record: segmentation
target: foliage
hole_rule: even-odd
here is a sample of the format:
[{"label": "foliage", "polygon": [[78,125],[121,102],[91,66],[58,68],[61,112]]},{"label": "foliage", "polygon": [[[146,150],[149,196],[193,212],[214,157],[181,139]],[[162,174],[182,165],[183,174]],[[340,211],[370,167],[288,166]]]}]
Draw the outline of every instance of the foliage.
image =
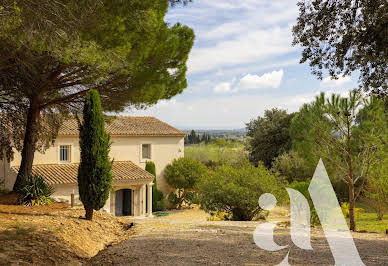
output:
[{"label": "foliage", "polygon": [[374,96],[366,97],[355,91],[351,91],[348,97],[343,97],[334,94],[327,99],[323,92],[312,104],[306,104],[300,109],[299,113],[293,120],[291,126],[291,134],[293,141],[293,148],[305,159],[311,163],[321,157],[330,171],[330,175],[336,179],[344,181],[348,187],[350,211],[350,229],[355,231],[355,222],[354,215],[355,201],[360,194],[369,174],[371,168],[385,155],[387,139],[387,118],[384,112],[384,102]]},{"label": "foliage", "polygon": [[241,157],[246,157],[243,145],[237,142],[231,143],[233,142],[227,142],[227,144],[223,146],[218,145],[213,142],[208,144],[202,143],[185,147],[185,158],[188,158],[201,161],[203,163],[209,166],[225,163],[232,163],[237,161]]},{"label": "foliage", "polygon": [[322,70],[327,69],[331,77],[338,78],[343,74],[348,75],[356,71],[360,71],[360,78],[361,86],[366,90],[371,90],[378,93],[386,94],[388,87],[388,16],[388,2],[384,0],[349,1],[343,0],[300,0],[298,4],[299,8],[299,15],[297,25],[293,27],[294,43],[303,46],[301,63],[309,62],[312,72],[322,78]]},{"label": "foliage", "polygon": [[199,196],[197,192],[195,191],[188,191],[185,196],[186,198],[186,202],[190,207],[193,204],[197,204],[201,203],[199,201]]},{"label": "foliage", "polygon": [[294,181],[294,182],[290,184],[290,188],[292,188],[300,192],[307,200],[309,204],[310,208],[310,221],[312,225],[319,225],[320,223],[320,221],[318,215],[316,211],[309,192],[308,190],[310,183],[311,180],[306,180],[304,181]]},{"label": "foliage", "polygon": [[201,135],[197,133],[193,130],[191,130],[190,134],[186,135],[184,141],[185,144],[198,144],[202,142],[208,144],[211,140],[211,136],[208,134],[204,133]]},{"label": "foliage", "polygon": [[151,174],[155,177],[156,177],[156,170],[155,163],[151,161],[146,161],[145,170]]},{"label": "foliage", "polygon": [[290,151],[281,155],[274,160],[272,168],[274,172],[278,172],[280,175],[285,177],[290,184],[294,181],[305,181],[311,178],[313,174],[313,168],[308,167],[303,159],[298,153],[294,151]]},{"label": "foliage", "polygon": [[388,212],[388,159],[385,158],[375,166],[371,171],[371,177],[368,181],[364,194],[365,196],[364,200],[368,203],[369,207],[373,209],[376,212],[378,220],[382,220],[384,215],[384,214]]},{"label": "foliage", "polygon": [[179,199],[175,192],[170,192],[167,198],[169,202],[170,203],[174,206],[178,206],[180,202],[180,197]]},{"label": "foliage", "polygon": [[80,163],[78,171],[78,185],[80,197],[86,212],[86,219],[92,220],[93,216],[93,210],[98,210],[102,208],[109,197],[112,180],[112,163],[109,158],[110,142],[110,136],[106,132],[104,126],[104,122],[99,93],[95,90],[90,90],[86,96],[83,113],[83,122],[79,121],[80,137]]},{"label": "foliage", "polygon": [[250,154],[250,161],[256,165],[261,160],[266,167],[270,168],[274,159],[291,148],[291,140],[289,132],[290,124],[294,114],[289,114],[284,110],[280,110],[275,108],[270,110],[266,110],[263,117],[259,117],[255,120],[251,120],[247,125],[247,136],[250,138],[247,144],[247,149]]},{"label": "foliage", "polygon": [[262,211],[258,203],[260,196],[264,193],[271,193],[277,197],[278,202],[283,202],[286,197],[284,187],[277,177],[269,171],[261,164],[257,168],[250,164],[248,160],[242,160],[236,164],[221,165],[215,168],[215,170],[209,170],[201,180],[198,186],[198,190],[201,206],[206,212],[224,212],[231,216],[231,220],[251,220]]},{"label": "foliage", "polygon": [[26,179],[27,181],[21,191],[23,195],[23,200],[24,204],[32,206],[38,205],[44,205],[49,204],[52,202],[50,198],[50,197],[54,192],[54,188],[46,183],[42,177],[38,175],[29,175]]},{"label": "foliage", "polygon": [[210,217],[207,218],[208,221],[227,221],[231,220],[231,215],[228,213],[220,211],[209,211]]},{"label": "foliage", "polygon": [[156,202],[156,208],[154,208],[158,211],[165,211],[166,209],[166,201],[163,197],[162,199]]},{"label": "foliage", "polygon": [[[343,214],[346,218],[349,218],[350,216],[349,207],[349,203],[345,202],[344,201],[341,205],[341,209]],[[360,212],[361,213],[365,210],[361,208],[356,208],[354,209],[355,213],[355,217],[357,220],[360,216]]]},{"label": "foliage", "polygon": [[[357,208],[359,208],[363,210],[363,211],[358,214],[357,221],[357,225],[358,231],[363,232],[376,232],[386,234],[386,230],[388,227],[388,216],[384,215],[382,220],[377,220],[375,211],[371,208],[370,207],[368,202],[363,200],[365,198],[361,198],[357,203]],[[346,221],[349,221],[348,217]]]},{"label": "foliage", "polygon": [[153,183],[154,183],[152,189],[152,207],[153,211],[160,211],[164,209],[160,209],[157,207],[163,207],[164,203],[157,203],[164,200],[164,197],[163,192],[158,189],[157,186],[156,174],[155,163],[150,161],[147,161],[146,163],[145,170],[150,173],[155,177]]},{"label": "foliage", "polygon": [[205,172],[207,168],[199,161],[186,158],[180,158],[178,159],[174,159],[173,162],[166,167],[164,176],[167,183],[173,188],[177,190],[177,193],[172,192],[168,197],[169,201],[180,208],[184,202],[188,203],[190,199],[190,193],[194,190],[197,183]]},{"label": "foliage", "polygon": [[30,173],[35,151],[41,145],[39,139],[42,139],[43,149],[55,139],[61,121],[56,118],[57,114],[64,116],[75,110],[80,110],[86,93],[93,88],[98,90],[103,100],[103,109],[109,111],[121,111],[126,107],[145,107],[156,103],[161,99],[168,99],[182,92],[187,85],[186,78],[186,62],[194,40],[194,34],[191,29],[178,23],[174,25],[167,24],[164,19],[169,4],[183,3],[188,1],[157,1],[147,0],[121,1],[90,1],[62,0],[54,2],[43,0],[37,5],[30,1],[5,0],[1,3],[0,22],[0,111],[9,115],[16,134],[0,129],[0,141],[1,149],[6,151],[6,158],[11,159],[13,147],[22,153],[22,160],[15,185],[16,191],[24,182],[23,177]]}]

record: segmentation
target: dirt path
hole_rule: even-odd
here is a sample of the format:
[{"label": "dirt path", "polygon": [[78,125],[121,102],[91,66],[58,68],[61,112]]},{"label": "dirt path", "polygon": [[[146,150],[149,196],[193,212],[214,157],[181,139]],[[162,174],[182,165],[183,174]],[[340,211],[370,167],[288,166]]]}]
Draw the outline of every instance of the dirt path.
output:
[{"label": "dirt path", "polygon": [[[150,219],[138,220],[136,236],[117,245],[109,247],[90,260],[86,264],[99,265],[264,265],[272,265],[280,263],[287,254],[288,249],[276,252],[268,252],[260,249],[253,243],[253,232],[258,222],[214,222],[206,221],[206,215],[198,210],[188,210],[181,212],[173,212],[169,216]],[[280,245],[290,245],[289,262],[293,265],[333,265],[334,261],[325,238],[321,231],[313,229],[312,234],[312,241],[313,251],[300,250],[291,243],[289,232],[289,228],[280,228],[276,229],[275,241]],[[376,234],[356,233],[353,236],[364,263],[368,265],[388,265],[388,236]]]}]

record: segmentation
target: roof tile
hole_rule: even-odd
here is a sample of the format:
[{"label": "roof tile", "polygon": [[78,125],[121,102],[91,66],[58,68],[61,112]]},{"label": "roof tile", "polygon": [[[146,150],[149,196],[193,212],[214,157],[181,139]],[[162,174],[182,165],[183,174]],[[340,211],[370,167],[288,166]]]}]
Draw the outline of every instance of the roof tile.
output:
[{"label": "roof tile", "polygon": [[[42,176],[46,182],[51,185],[68,184],[76,184],[77,182],[78,169],[79,165],[78,163],[73,163],[71,164],[57,164],[35,165],[32,168],[32,172],[33,174]],[[112,171],[113,177],[113,181],[136,180],[153,180],[154,176],[141,168],[130,161],[119,161],[113,162]],[[12,167],[12,170],[17,174],[19,167]]]},{"label": "roof tile", "polygon": [[[175,128],[165,123],[154,117],[147,117],[125,116],[119,116],[108,120],[105,124],[106,131],[111,135],[134,136],[185,136],[186,133]],[[72,118],[65,121],[61,127],[58,135],[67,136],[78,136],[78,127],[77,120]]]}]

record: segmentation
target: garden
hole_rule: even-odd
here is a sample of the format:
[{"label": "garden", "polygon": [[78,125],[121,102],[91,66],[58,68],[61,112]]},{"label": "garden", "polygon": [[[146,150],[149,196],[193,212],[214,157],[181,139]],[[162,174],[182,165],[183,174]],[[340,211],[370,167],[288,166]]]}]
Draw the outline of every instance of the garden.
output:
[{"label": "garden", "polygon": [[285,110],[275,109],[267,110],[264,116],[250,121],[247,125],[247,138],[242,142],[237,142],[226,139],[216,138],[210,141],[188,146],[185,151],[185,158],[175,160],[166,170],[166,179],[169,185],[176,189],[177,193],[172,193],[167,197],[170,205],[177,208],[198,204],[211,215],[222,220],[256,220],[265,218],[268,214],[259,207],[258,200],[263,193],[272,193],[277,199],[279,205],[288,206],[289,201],[285,188],[289,187],[298,190],[307,198],[312,210],[311,222],[318,227],[320,223],[308,192],[309,185],[319,159],[322,158],[342,210],[351,230],[356,231],[385,233],[387,228],[388,192],[387,146],[388,134],[388,104],[375,96],[366,96],[359,92],[353,91],[346,96],[320,94],[313,102],[303,105],[298,112],[289,114]]}]

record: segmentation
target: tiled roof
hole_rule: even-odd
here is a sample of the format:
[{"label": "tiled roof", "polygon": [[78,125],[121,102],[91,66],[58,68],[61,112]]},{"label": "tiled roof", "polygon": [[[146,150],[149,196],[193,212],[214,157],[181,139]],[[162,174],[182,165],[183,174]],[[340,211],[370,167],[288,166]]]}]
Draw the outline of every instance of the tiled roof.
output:
[{"label": "tiled roof", "polygon": [[[185,136],[186,133],[175,128],[161,121],[154,117],[147,117],[125,116],[111,117],[105,124],[106,131],[111,135],[132,136]],[[76,119],[69,119],[64,122],[59,131],[59,135],[69,136],[73,136],[78,135],[78,125]]]},{"label": "tiled roof", "polygon": [[[35,165],[32,168],[32,172],[33,174],[42,176],[47,183],[51,185],[66,184],[76,184],[79,164],[77,163],[73,163],[71,164],[57,164]],[[113,162],[112,172],[113,176],[113,181],[138,180],[148,180],[153,181],[154,176],[141,168],[130,161],[119,161],[117,162]],[[12,170],[17,173],[19,167],[12,167]]]}]

